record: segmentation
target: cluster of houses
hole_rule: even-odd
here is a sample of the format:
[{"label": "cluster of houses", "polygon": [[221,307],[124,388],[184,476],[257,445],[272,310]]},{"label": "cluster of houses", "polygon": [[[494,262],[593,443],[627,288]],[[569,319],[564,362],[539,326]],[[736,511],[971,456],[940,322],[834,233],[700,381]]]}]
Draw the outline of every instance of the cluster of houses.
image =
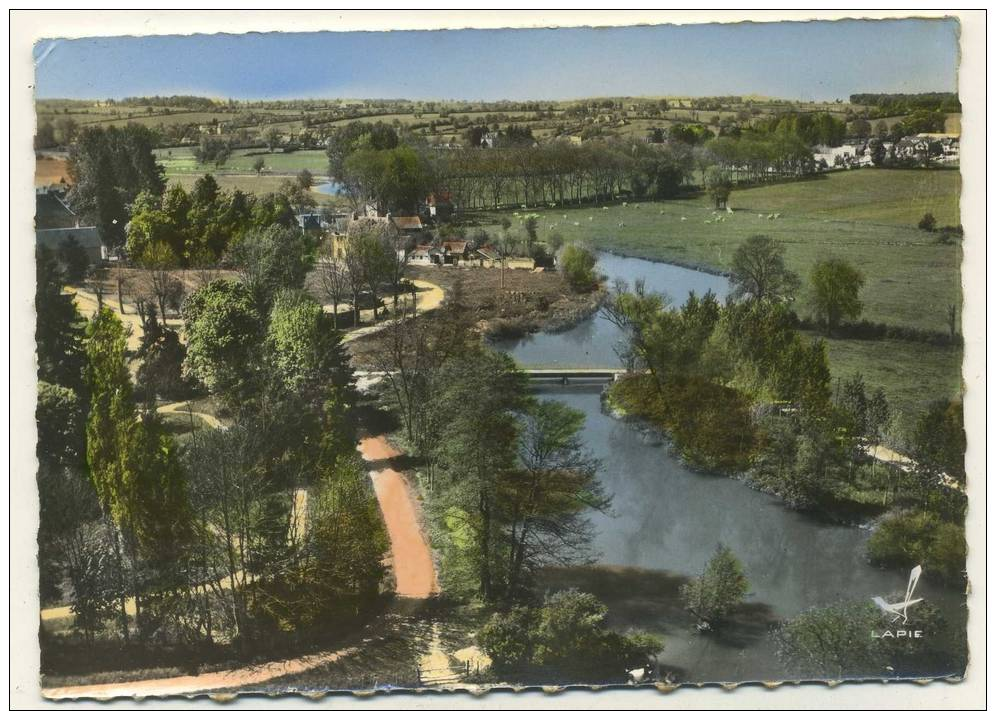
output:
[{"label": "cluster of houses", "polygon": [[[958,134],[934,133],[921,133],[901,138],[897,141],[882,141],[878,139],[856,139],[846,140],[839,146],[815,146],[813,150],[817,169],[827,170],[853,168],[875,165],[879,163],[910,162],[918,164],[957,165],[960,158]],[[875,157],[876,151],[880,152],[879,161]]]}]

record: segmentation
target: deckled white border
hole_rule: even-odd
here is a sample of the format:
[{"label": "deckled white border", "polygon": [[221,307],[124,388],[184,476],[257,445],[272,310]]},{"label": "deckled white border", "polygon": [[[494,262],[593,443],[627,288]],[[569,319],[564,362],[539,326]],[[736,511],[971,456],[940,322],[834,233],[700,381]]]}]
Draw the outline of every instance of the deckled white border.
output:
[{"label": "deckled white border", "polygon": [[[666,695],[648,691],[571,691],[555,694],[498,692],[475,698],[467,694],[380,695],[367,699],[332,695],[319,704],[353,708],[434,707],[504,708],[545,707],[655,708],[662,707],[868,708],[878,706],[909,709],[981,707],[985,693],[985,347],[986,317],[985,182],[987,171],[985,87],[981,79],[986,75],[985,16],[981,12],[909,10],[731,11],[590,11],[458,11],[271,11],[226,9],[217,11],[14,11],[10,18],[10,237],[8,301],[10,373],[10,463],[10,593],[11,704],[15,709],[47,704],[38,694],[38,606],[35,534],[38,514],[34,478],[34,390],[32,184],[34,162],[31,141],[34,125],[31,46],[40,37],[272,31],[361,30],[582,26],[619,26],[639,24],[790,20],[955,15],[961,20],[960,96],[964,109],[962,125],[962,222],[966,231],[963,277],[965,301],[962,326],[965,337],[966,424],[969,438],[967,464],[971,502],[968,521],[969,571],[973,586],[970,602],[969,638],[972,656],[967,679],[959,684],[937,682],[922,687],[911,684],[863,684],[784,686],[774,692],[752,685],[734,690],[684,688]],[[300,706],[307,701],[286,697],[282,699],[244,698],[234,703],[237,707]],[[190,702],[179,700],[142,702],[141,708],[176,707]],[[107,708],[94,702],[78,702],[73,707]],[[117,702],[116,706],[138,706],[132,702]]]}]

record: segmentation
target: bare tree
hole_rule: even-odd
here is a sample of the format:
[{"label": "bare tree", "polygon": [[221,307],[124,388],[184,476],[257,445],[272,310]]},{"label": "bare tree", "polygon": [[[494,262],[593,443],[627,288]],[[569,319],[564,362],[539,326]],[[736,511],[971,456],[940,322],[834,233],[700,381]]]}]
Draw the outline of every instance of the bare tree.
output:
[{"label": "bare tree", "polygon": [[381,232],[381,240],[385,251],[390,258],[389,263],[388,276],[393,293],[393,303],[394,313],[398,312],[399,293],[401,289],[405,271],[412,253],[415,247],[415,239],[405,234],[393,225]]},{"label": "bare tree", "polygon": [[336,253],[335,245],[330,240],[318,262],[318,270],[322,292],[331,301],[333,313],[333,329],[338,330],[338,307],[347,297],[350,293],[351,280],[345,259]]},{"label": "bare tree", "polygon": [[147,287],[158,306],[163,325],[166,326],[167,305],[177,305],[183,289],[182,283],[173,274],[173,270],[176,266],[176,259],[168,245],[161,242],[153,242],[146,247],[141,256],[140,263],[147,276]]}]

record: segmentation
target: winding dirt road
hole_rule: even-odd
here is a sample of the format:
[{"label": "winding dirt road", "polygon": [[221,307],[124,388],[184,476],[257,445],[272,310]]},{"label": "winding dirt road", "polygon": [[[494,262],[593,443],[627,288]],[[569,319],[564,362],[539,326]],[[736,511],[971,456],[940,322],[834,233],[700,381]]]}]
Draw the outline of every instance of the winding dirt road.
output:
[{"label": "winding dirt road", "polygon": [[[403,597],[424,599],[438,592],[438,584],[429,546],[421,528],[414,495],[403,475],[390,466],[370,473],[390,541],[392,564],[396,580],[396,595]],[[383,436],[364,438],[357,447],[367,462],[378,462],[396,457],[402,454],[392,447]]]}]

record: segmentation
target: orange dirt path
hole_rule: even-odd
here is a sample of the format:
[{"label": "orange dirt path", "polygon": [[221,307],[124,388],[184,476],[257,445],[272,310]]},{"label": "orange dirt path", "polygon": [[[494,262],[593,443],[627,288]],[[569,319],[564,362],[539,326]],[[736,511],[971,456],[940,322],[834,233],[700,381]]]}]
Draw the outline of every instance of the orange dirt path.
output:
[{"label": "orange dirt path", "polygon": [[[371,473],[375,491],[384,520],[391,546],[392,563],[396,581],[396,594],[403,597],[416,598],[427,598],[439,590],[430,550],[420,526],[413,493],[403,475],[389,467]],[[401,454],[390,445],[383,436],[363,438],[358,448],[364,459],[371,462],[393,458]]]},{"label": "orange dirt path", "polygon": [[195,675],[181,676],[171,678],[42,689],[42,696],[48,699],[71,699],[78,698],[107,699],[125,697],[139,698],[194,694],[259,684],[285,675],[301,673],[322,665],[337,661],[358,651],[355,646],[340,651],[306,656],[295,659],[268,663],[253,667]]}]

